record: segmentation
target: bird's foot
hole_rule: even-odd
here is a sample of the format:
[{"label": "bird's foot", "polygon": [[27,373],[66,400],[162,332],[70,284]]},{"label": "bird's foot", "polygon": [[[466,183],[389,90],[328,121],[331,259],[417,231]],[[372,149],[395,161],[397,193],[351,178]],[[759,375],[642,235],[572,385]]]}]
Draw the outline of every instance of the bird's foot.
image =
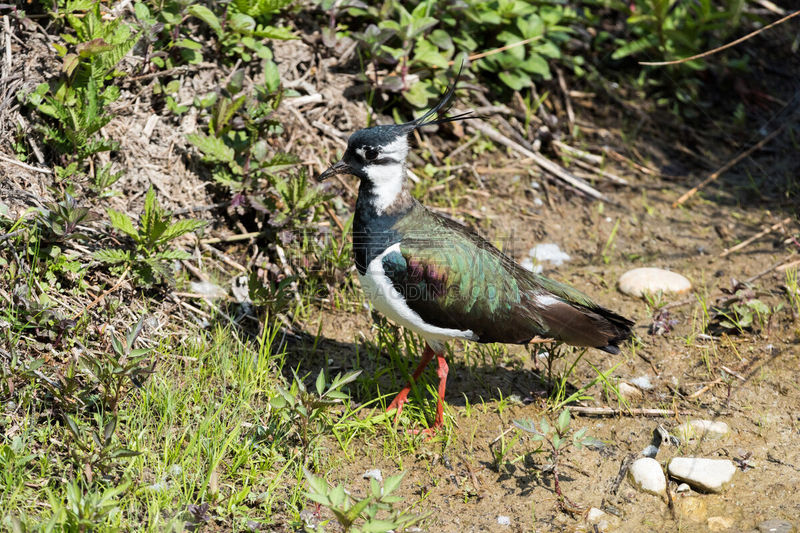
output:
[{"label": "bird's foot", "polygon": [[400,391],[395,397],[388,407],[386,412],[389,412],[396,408],[395,420],[395,424],[397,422],[402,412],[404,404],[408,402],[408,395],[410,391],[410,387],[407,386]]}]

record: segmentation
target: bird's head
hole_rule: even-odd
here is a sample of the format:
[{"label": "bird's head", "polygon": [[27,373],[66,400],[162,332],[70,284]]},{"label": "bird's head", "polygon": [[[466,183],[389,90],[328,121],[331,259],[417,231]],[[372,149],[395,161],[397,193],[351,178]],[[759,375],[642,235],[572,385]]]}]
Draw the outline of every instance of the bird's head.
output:
[{"label": "bird's head", "polygon": [[420,117],[407,123],[375,126],[359,130],[352,134],[348,140],[348,146],[342,158],[318,176],[320,181],[337,174],[351,174],[357,176],[360,180],[369,182],[374,188],[386,187],[405,180],[405,168],[409,147],[408,137],[415,130],[427,125],[446,123],[473,117],[472,111],[449,117],[439,117],[447,111],[461,72],[443,96],[439,103]]},{"label": "bird's head", "polygon": [[383,181],[385,176],[403,174],[409,147],[408,135],[415,129],[411,122],[406,124],[381,125],[359,130],[352,134],[348,140],[347,149],[340,160],[318,176],[318,180],[323,180],[336,174],[352,174],[363,180],[367,180],[376,184]]}]

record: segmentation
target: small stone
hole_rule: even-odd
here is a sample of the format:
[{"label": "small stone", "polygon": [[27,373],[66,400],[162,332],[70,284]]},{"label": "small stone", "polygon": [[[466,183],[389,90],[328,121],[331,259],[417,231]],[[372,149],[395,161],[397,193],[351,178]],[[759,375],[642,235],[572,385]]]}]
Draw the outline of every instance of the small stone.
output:
[{"label": "small stone", "polygon": [[677,500],[680,516],[695,522],[701,522],[705,521],[707,514],[707,507],[705,502],[701,497],[693,496],[688,497],[684,497]]},{"label": "small stone", "polygon": [[497,522],[499,525],[503,525],[507,526],[510,525],[510,517],[502,515],[497,516]]},{"label": "small stone", "polygon": [[668,471],[671,476],[690,485],[695,488],[708,492],[722,492],[731,481],[736,471],[736,466],[732,461],[725,459],[716,459],[685,457],[675,457],[669,462]]},{"label": "small stone", "polygon": [[766,521],[765,521],[758,524],[758,529],[759,533],[794,533],[794,527],[789,521],[777,519],[771,519]]},{"label": "small stone", "polygon": [[667,293],[675,293],[679,294],[687,292],[691,289],[691,283],[686,277],[671,271],[658,268],[637,268],[628,271],[621,276],[619,280],[619,288],[621,292],[630,296],[641,297],[645,294],[654,294],[658,292]]},{"label": "small stone", "polygon": [[379,482],[382,482],[383,478],[382,479],[382,474],[380,469],[371,469],[366,471],[366,472],[362,474],[362,478],[367,479],[374,479]]},{"label": "small stone", "polygon": [[653,387],[651,380],[648,376],[639,376],[641,377],[634,378],[630,380],[631,384],[638,388],[642,390],[651,390]]},{"label": "small stone", "polygon": [[648,457],[644,457],[636,460],[630,465],[628,472],[629,479],[632,485],[641,491],[656,495],[660,495],[665,494],[666,488],[666,480],[661,466],[655,459]]},{"label": "small stone", "polygon": [[729,517],[718,516],[708,517],[707,523],[709,531],[714,532],[720,531],[724,531],[730,529],[734,524],[734,520]]},{"label": "small stone", "polygon": [[547,262],[557,267],[570,260],[570,256],[561,250],[557,244],[549,243],[540,243],[531,248],[528,253],[528,257],[524,258],[520,264],[525,268],[535,273],[541,273],[543,269],[542,263]]},{"label": "small stone", "polygon": [[720,421],[715,421],[700,419],[695,420],[690,420],[680,425],[673,430],[673,434],[677,436],[685,443],[691,440],[697,439],[710,440],[722,438],[731,431],[727,423]]},{"label": "small stone", "polygon": [[597,522],[605,517],[606,513],[600,509],[592,507],[588,512],[586,518],[588,522],[593,523]]},{"label": "small stone", "polygon": [[689,492],[692,488],[686,483],[680,483],[676,489],[677,494],[678,493]]},{"label": "small stone", "polygon": [[660,448],[652,444],[650,444],[642,450],[641,454],[645,457],[647,457],[655,459]]},{"label": "small stone", "polygon": [[638,400],[642,398],[643,394],[641,390],[636,387],[629,384],[625,382],[618,382],[618,389],[619,395],[628,400]]}]

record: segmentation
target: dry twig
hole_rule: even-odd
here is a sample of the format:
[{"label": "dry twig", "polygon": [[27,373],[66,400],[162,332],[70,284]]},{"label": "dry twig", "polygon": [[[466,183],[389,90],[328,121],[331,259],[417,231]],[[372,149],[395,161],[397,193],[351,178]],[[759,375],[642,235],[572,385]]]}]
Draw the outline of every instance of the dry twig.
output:
[{"label": "dry twig", "polygon": [[786,127],[786,122],[760,141],[735,157],[699,184],[682,195],[677,201],[672,204],[672,207],[675,208],[681,205],[701,189],[717,179],[724,173],[742,160],[761,148],[769,142],[781,132]]}]

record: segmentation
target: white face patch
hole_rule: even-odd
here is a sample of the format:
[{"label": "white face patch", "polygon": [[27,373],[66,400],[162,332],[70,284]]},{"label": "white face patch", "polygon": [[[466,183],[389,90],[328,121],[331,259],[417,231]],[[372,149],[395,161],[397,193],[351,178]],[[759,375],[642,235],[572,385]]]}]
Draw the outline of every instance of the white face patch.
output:
[{"label": "white face patch", "polygon": [[[383,163],[377,164],[365,163],[365,170],[372,185],[372,192],[375,196],[374,205],[379,215],[392,204],[401,192],[406,178],[405,162],[408,154],[408,140],[404,137],[400,137],[391,143],[383,147],[378,157]],[[363,158],[365,149],[360,147],[355,152]]]}]

